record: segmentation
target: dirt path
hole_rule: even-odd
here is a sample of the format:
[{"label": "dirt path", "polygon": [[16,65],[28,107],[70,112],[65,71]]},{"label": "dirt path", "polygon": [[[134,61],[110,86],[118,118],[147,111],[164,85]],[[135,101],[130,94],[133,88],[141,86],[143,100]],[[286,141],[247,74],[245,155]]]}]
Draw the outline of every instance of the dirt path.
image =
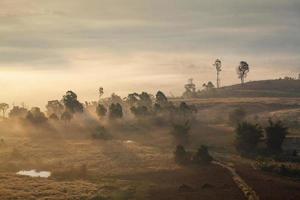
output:
[{"label": "dirt path", "polygon": [[226,169],[232,174],[232,178],[236,184],[244,194],[247,199],[250,200],[259,200],[259,198],[255,191],[239,176],[234,167],[229,164],[222,163],[218,161],[213,161],[213,163],[222,167]]}]

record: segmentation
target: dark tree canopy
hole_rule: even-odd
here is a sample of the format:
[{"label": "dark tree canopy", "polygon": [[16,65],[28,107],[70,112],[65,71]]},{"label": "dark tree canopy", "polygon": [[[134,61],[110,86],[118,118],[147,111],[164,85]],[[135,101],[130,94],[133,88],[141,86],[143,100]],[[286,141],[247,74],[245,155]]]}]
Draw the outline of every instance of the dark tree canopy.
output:
[{"label": "dark tree canopy", "polygon": [[112,119],[122,118],[123,116],[123,112],[122,107],[119,103],[113,104],[115,103],[112,103],[109,108],[109,117]]},{"label": "dark tree canopy", "polygon": [[156,94],[156,103],[163,107],[167,105],[168,104],[168,100],[164,93],[160,91],[159,90]]},{"label": "dark tree canopy", "polygon": [[82,103],[80,103],[77,99],[77,95],[72,91],[68,91],[67,90],[66,95],[64,95],[62,100],[67,111],[68,111],[72,113],[76,113],[77,112],[82,113],[83,111],[83,107]]},{"label": "dark tree canopy", "polygon": [[145,106],[134,106],[130,108],[131,111],[136,117],[145,116],[149,115],[150,113],[147,107]]},{"label": "dark tree canopy", "polygon": [[283,141],[288,133],[288,128],[284,126],[282,122],[280,121],[273,122],[270,118],[269,121],[269,125],[265,128],[266,136],[266,141],[268,149],[273,152],[277,152],[281,151]]},{"label": "dark tree canopy", "polygon": [[100,118],[105,116],[107,112],[107,108],[102,104],[99,103],[96,108],[96,112],[98,116],[99,118],[100,116]]},{"label": "dark tree canopy", "polygon": [[258,142],[259,142],[261,137],[262,137],[263,129],[257,124],[253,124],[246,122],[242,122],[238,124],[235,130],[236,134],[235,142],[237,150],[242,153],[250,153],[254,151],[257,146]]},{"label": "dark tree canopy", "polygon": [[39,124],[44,123],[48,120],[47,119],[44,113],[39,110],[41,109],[37,107],[33,107],[30,111],[28,111],[26,118],[28,121],[34,124]]},{"label": "dark tree canopy", "polygon": [[140,99],[138,103],[139,106],[146,106],[147,108],[151,108],[152,106],[152,100],[151,95],[145,92],[142,92],[139,96]]}]

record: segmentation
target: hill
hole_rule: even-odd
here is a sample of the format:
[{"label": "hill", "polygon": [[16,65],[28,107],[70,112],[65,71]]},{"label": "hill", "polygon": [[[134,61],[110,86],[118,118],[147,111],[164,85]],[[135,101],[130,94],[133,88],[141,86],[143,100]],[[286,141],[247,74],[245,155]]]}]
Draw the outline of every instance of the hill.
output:
[{"label": "hill", "polygon": [[199,93],[199,97],[300,97],[300,80],[291,80],[279,79],[277,80],[267,80],[247,82],[247,83],[228,86],[222,87],[218,89],[213,89],[209,91],[202,91]]}]

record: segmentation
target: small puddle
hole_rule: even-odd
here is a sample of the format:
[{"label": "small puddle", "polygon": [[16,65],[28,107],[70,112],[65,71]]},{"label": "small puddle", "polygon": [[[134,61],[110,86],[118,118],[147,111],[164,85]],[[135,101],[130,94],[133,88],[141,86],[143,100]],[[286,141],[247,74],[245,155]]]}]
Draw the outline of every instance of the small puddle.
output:
[{"label": "small puddle", "polygon": [[51,172],[47,171],[43,171],[29,170],[22,170],[20,171],[15,174],[21,175],[33,177],[38,177],[47,178],[51,176]]}]

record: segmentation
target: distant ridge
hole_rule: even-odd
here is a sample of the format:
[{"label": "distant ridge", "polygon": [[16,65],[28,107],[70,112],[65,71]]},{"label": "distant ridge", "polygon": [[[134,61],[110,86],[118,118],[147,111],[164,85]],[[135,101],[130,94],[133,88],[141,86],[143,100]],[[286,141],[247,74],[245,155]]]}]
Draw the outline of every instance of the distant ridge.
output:
[{"label": "distant ridge", "polygon": [[238,84],[229,86],[225,86],[210,92],[200,92],[200,97],[300,97],[300,80],[294,80],[279,79],[275,80],[267,80],[255,81],[247,82],[243,84]]}]

